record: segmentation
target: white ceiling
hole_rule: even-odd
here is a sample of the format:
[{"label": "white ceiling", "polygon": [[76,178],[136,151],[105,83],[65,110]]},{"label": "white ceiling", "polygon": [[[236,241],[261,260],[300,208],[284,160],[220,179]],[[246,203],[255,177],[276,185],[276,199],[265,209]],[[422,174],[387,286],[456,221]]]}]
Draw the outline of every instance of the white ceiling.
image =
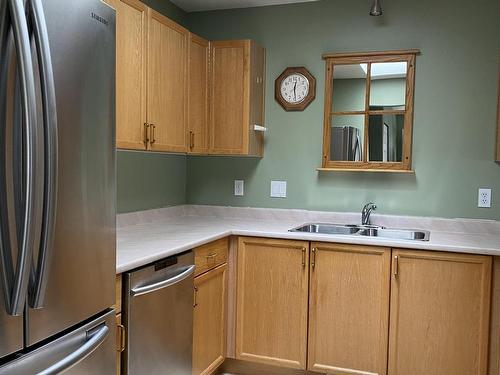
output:
[{"label": "white ceiling", "polygon": [[188,12],[212,10],[225,9],[243,8],[264,6],[284,4],[316,1],[318,0],[170,0],[179,7]]}]

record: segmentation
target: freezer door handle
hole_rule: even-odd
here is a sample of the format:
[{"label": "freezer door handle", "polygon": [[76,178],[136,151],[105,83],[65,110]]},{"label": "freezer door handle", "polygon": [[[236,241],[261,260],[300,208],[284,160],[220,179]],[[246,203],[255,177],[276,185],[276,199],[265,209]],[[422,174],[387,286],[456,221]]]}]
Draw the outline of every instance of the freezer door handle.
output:
[{"label": "freezer door handle", "polygon": [[58,156],[58,132],[55,87],[48,34],[43,7],[40,0],[30,0],[30,6],[34,37],[39,63],[42,98],[44,133],[44,161],[45,167],[43,197],[43,210],[41,228],[41,239],[37,263],[33,262],[30,279],[30,285],[28,298],[30,307],[35,308],[42,308],[48,279],[50,261],[55,229],[57,190]]},{"label": "freezer door handle", "polygon": [[87,332],[88,341],[86,341],[83,345],[63,359],[37,374],[38,375],[55,375],[67,370],[83,360],[99,348],[99,347],[105,340],[109,333],[109,329],[104,322],[95,328]]},{"label": "freezer door handle", "polygon": [[4,293],[7,313],[14,316],[22,314],[24,308],[29,280],[30,263],[32,259],[34,240],[36,236],[35,229],[33,225],[33,218],[37,216],[37,209],[35,200],[37,182],[35,174],[37,166],[36,155],[36,134],[37,130],[36,115],[36,101],[33,68],[28,28],[23,0],[9,0],[8,5],[10,9],[13,35],[17,52],[22,110],[22,121],[25,127],[25,144],[23,148],[25,167],[23,171],[25,188],[22,209],[22,224],[20,241],[20,250],[18,255],[15,274],[12,268],[12,263],[6,258],[11,256],[10,252],[12,244],[3,244],[1,251],[2,261],[1,271],[5,289]]},{"label": "freezer door handle", "polygon": [[182,268],[182,271],[178,273],[173,276],[169,276],[167,279],[152,283],[141,286],[131,289],[130,293],[132,297],[136,297],[153,292],[157,291],[164,288],[174,285],[186,279],[194,273],[195,269],[195,265],[191,265],[185,268]]}]

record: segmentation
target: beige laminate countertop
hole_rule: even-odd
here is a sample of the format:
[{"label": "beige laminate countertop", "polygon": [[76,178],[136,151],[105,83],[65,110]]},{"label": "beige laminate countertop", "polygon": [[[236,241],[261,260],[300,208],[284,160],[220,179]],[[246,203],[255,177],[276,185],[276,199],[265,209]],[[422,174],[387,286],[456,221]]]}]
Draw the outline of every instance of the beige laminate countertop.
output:
[{"label": "beige laminate countertop", "polygon": [[431,230],[430,241],[411,241],[366,237],[354,235],[328,235],[288,232],[289,229],[311,222],[358,223],[360,214],[350,213],[334,213],[298,210],[239,208],[211,206],[192,206],[188,205],[117,215],[117,261],[116,274],[121,273],[230,235],[249,236],[380,246],[415,249],[491,255],[500,255],[500,221],[453,219],[373,215],[372,223],[389,227]]}]

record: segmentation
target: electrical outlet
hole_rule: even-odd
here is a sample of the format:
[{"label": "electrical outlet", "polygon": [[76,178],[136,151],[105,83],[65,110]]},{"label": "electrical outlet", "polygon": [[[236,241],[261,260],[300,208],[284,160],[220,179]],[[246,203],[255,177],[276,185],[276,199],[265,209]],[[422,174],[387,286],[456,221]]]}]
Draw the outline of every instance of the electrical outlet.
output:
[{"label": "electrical outlet", "polygon": [[488,188],[479,188],[478,193],[478,207],[483,208],[490,208],[491,206],[491,194],[492,190]]},{"label": "electrical outlet", "polygon": [[234,195],[237,196],[243,196],[244,194],[244,180],[234,180]]},{"label": "electrical outlet", "polygon": [[272,197],[281,198],[286,198],[287,194],[287,182],[285,181],[271,181],[271,192],[270,196]]}]

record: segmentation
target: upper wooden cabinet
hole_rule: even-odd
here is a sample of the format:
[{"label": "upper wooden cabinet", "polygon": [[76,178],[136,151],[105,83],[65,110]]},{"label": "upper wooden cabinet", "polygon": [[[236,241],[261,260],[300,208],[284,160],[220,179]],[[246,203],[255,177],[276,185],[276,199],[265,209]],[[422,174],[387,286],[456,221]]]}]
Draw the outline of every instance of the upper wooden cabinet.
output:
[{"label": "upper wooden cabinet", "polygon": [[262,131],[264,119],[264,100],[265,50],[250,40],[210,42],[191,33],[185,28],[146,6],[140,0],[106,0],[116,11],[116,142],[118,148],[182,153],[257,156],[263,156],[263,132],[254,129],[257,124]]},{"label": "upper wooden cabinet", "polygon": [[249,40],[234,40],[232,41],[219,41],[211,43],[211,64],[210,125],[210,153],[215,154],[258,156],[263,156],[263,132],[255,130],[255,125],[263,126],[264,112],[265,50],[254,42]]},{"label": "upper wooden cabinet", "polygon": [[236,358],[290,368],[305,369],[306,365],[307,310],[308,300],[308,242],[240,237],[238,244],[236,328]]},{"label": "upper wooden cabinet", "polygon": [[147,120],[146,111],[146,60],[148,20],[148,7],[138,0],[106,0],[106,3],[116,9],[116,143],[118,148],[131,149],[146,149],[147,145],[145,124]]},{"label": "upper wooden cabinet", "polygon": [[201,154],[208,153],[209,146],[208,133],[208,112],[209,98],[208,94],[209,86],[209,60],[210,50],[208,41],[192,33],[190,35],[188,68],[188,132],[189,130],[188,149],[189,153]]},{"label": "upper wooden cabinet", "polygon": [[308,369],[316,372],[342,375],[347,374],[386,374],[388,337],[390,272],[391,252],[389,248],[319,243],[312,243],[310,279],[308,361]]},{"label": "upper wooden cabinet", "polygon": [[485,375],[487,370],[491,270],[491,257],[483,256],[447,253],[416,251],[394,250],[391,290],[389,361],[389,375],[441,375],[445,374],[464,375]]},{"label": "upper wooden cabinet", "polygon": [[495,161],[500,162],[500,69],[499,69],[498,89],[498,93],[497,114],[497,124],[496,143],[496,150]]},{"label": "upper wooden cabinet", "polygon": [[154,10],[150,10],[148,30],[148,75],[147,116],[150,129],[150,149],[156,151],[186,152],[187,92],[187,60],[189,31]]},{"label": "upper wooden cabinet", "polygon": [[116,127],[117,147],[125,149],[182,152],[187,150],[186,124],[187,120],[187,64],[189,31],[137,0],[107,0],[116,10]]},{"label": "upper wooden cabinet", "polygon": [[125,149],[182,152],[187,152],[187,67],[189,32],[181,26],[136,0],[107,0],[108,4],[116,9],[116,125],[117,147]]}]

